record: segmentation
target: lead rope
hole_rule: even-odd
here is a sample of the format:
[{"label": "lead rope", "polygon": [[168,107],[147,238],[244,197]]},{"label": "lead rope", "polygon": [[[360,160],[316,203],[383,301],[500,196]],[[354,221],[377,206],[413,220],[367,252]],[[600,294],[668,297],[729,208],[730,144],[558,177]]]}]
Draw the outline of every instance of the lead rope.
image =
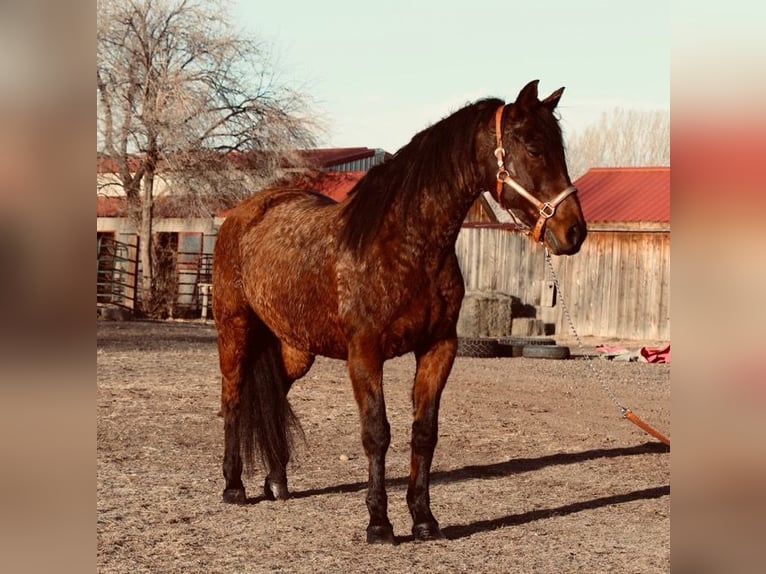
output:
[{"label": "lead rope", "polygon": [[604,380],[603,373],[596,369],[590,354],[586,352],[581,339],[575,327],[568,309],[565,298],[553,266],[550,254],[546,246],[545,251],[545,260],[551,273],[560,300],[562,305],[563,313],[583,355],[586,359],[586,361],[603,391],[620,410],[623,417],[627,419],[646,432],[668,446],[670,446],[670,440],[636,415],[628,408],[621,404]]}]

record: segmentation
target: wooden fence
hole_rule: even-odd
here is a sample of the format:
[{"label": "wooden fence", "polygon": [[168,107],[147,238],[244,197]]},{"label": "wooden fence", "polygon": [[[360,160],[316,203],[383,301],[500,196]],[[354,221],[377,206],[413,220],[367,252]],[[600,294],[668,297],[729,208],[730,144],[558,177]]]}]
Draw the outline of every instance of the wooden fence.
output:
[{"label": "wooden fence", "polygon": [[[589,226],[589,234],[579,253],[573,256],[553,257],[553,264],[574,324],[581,336],[652,341],[670,341],[670,232],[667,224],[619,225],[593,225]],[[571,334],[562,310],[561,295],[549,296],[552,278],[544,259],[544,249],[519,233],[496,227],[463,227],[458,238],[456,249],[468,291],[483,291],[507,294],[514,298],[514,316],[533,316],[548,324],[556,335],[571,339]]]}]

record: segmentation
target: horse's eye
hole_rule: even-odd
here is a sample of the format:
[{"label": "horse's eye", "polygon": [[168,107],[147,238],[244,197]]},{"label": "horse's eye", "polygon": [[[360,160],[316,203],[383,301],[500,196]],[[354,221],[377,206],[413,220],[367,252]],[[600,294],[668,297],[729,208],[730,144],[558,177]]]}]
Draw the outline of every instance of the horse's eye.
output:
[{"label": "horse's eye", "polygon": [[535,158],[539,158],[541,155],[541,153],[539,149],[531,147],[527,147],[527,152],[531,157]]}]

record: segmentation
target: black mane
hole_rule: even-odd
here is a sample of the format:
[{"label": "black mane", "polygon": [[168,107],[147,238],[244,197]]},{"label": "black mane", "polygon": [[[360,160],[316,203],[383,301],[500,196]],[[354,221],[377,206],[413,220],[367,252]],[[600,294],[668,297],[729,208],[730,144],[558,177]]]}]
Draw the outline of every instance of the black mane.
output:
[{"label": "black mane", "polygon": [[481,100],[467,106],[418,133],[389,160],[372,168],[353,188],[343,208],[344,224],[341,230],[341,240],[348,248],[359,251],[364,249],[376,235],[395,198],[400,197],[404,200],[405,213],[413,197],[427,187],[435,189],[443,188],[445,193],[449,193],[457,181],[475,179],[476,161],[474,146],[476,134],[482,123],[487,127],[490,116],[503,102],[495,98]]}]

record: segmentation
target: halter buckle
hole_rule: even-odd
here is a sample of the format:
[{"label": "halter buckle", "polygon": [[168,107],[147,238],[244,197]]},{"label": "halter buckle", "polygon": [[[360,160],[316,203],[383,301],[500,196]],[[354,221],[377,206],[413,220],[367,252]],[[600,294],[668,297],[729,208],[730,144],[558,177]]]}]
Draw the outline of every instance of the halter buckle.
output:
[{"label": "halter buckle", "polygon": [[547,202],[545,202],[542,206],[539,211],[541,217],[547,219],[551,217],[555,214],[556,207]]}]

